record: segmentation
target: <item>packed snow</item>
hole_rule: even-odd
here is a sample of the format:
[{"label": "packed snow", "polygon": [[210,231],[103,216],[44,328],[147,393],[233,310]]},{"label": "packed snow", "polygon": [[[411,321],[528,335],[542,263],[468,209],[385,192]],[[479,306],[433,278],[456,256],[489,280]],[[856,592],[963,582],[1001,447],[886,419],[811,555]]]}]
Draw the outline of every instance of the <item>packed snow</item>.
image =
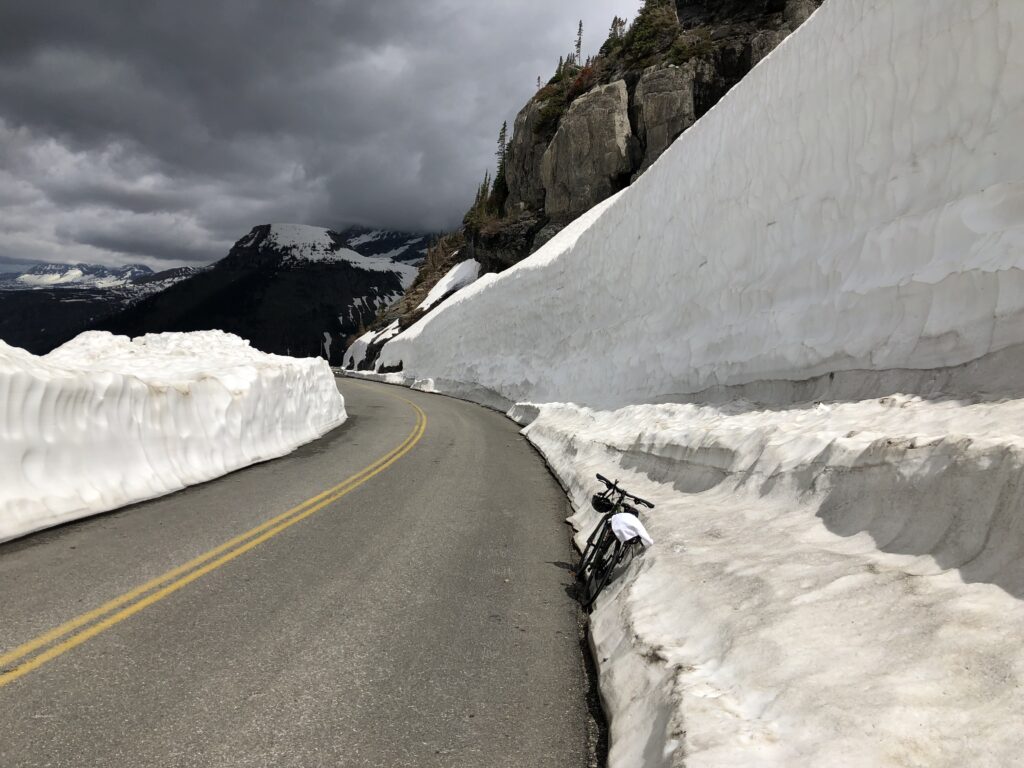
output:
[{"label": "packed snow", "polygon": [[351,238],[347,242],[349,246],[353,248],[373,242],[389,236],[389,232],[378,230],[372,230]]},{"label": "packed snow", "polygon": [[321,359],[297,359],[261,353],[238,337],[218,331],[146,335],[132,340],[102,332],[87,332],[42,358],[0,342],[0,536],[0,541],[174,491],[289,452],[341,424],[347,416],[328,363]]},{"label": "packed snow", "polygon": [[[1024,77],[1017,77],[1024,44],[1024,4],[1007,0],[930,0],[925,4],[857,0],[827,4],[670,148],[635,184],[582,217],[529,258],[493,279],[479,281],[387,345],[380,360],[422,377],[460,380],[472,360],[473,380],[513,400],[563,400],[594,405],[618,405],[765,379],[799,379],[835,370],[942,367],[956,365],[1023,340],[1024,282],[1020,252],[1024,236],[1024,162],[1019,128],[1024,122]],[[494,334],[494,317],[502,317],[502,333]]]},{"label": "packed snow", "polygon": [[805,403],[779,409],[735,401],[725,405],[639,405],[608,412],[567,405],[517,406],[512,412],[530,423],[525,432],[568,489],[579,512],[573,520],[583,539],[598,519],[587,503],[598,486],[593,474],[611,472],[630,490],[656,503],[656,510],[640,514],[656,543],[612,584],[592,618],[592,642],[602,663],[601,692],[611,711],[612,765],[631,765],[654,744],[659,754],[641,764],[697,766],[764,766],[1013,765],[1024,749],[1024,734],[1015,724],[1024,704],[1024,654],[1011,638],[1024,629],[1024,545],[1020,507],[1024,476],[1024,438],[1016,427],[1024,416],[1024,399],[976,403],[895,396],[857,402]]},{"label": "packed snow", "polygon": [[395,320],[382,330],[368,331],[356,339],[346,351],[343,360],[343,366],[347,369],[356,369],[364,362],[368,350],[371,345],[378,345],[396,336],[400,331],[400,320]]},{"label": "packed snow", "polygon": [[24,285],[33,287],[40,286],[51,286],[78,282],[83,278],[84,274],[80,269],[69,267],[66,271],[60,272],[52,272],[41,274],[26,273],[21,275],[16,278],[17,282]]},{"label": "packed snow", "polygon": [[587,505],[598,471],[658,505],[641,516],[655,543],[598,600],[590,635],[611,725],[610,766],[1002,766],[1018,763],[1024,742],[1018,723],[1024,700],[1024,653],[1016,639],[1024,628],[1024,438],[1022,434],[1024,349],[1024,92],[1024,4],[1016,0],[830,1],[681,138],[634,185],[581,217],[523,263],[466,287],[384,346],[379,364],[402,372],[375,376],[508,408],[566,486],[579,511],[573,520],[583,538],[597,519]]},{"label": "packed snow", "polygon": [[90,288],[101,289],[132,288],[136,283],[144,281],[153,276],[152,270],[142,265],[128,265],[117,267],[105,267],[100,265],[80,264],[47,264],[35,264],[22,273],[10,275],[0,280],[0,290],[19,290],[43,288]]},{"label": "packed snow", "polygon": [[264,241],[264,245],[278,250],[285,255],[286,260],[316,262],[347,262],[357,267],[368,270],[394,272],[399,275],[403,288],[407,288],[415,278],[418,270],[414,266],[393,260],[386,255],[376,256],[365,256],[351,249],[340,247],[332,238],[329,230],[312,226],[292,224],[271,224],[269,233]]},{"label": "packed snow", "polygon": [[337,248],[327,229],[305,225],[282,223],[270,225],[270,231],[265,240],[266,245],[276,247],[281,250],[290,252],[294,257],[313,261],[329,258]]},{"label": "packed snow", "polygon": [[417,308],[424,311],[428,311],[443,300],[447,296],[471,284],[478,279],[481,264],[472,258],[461,262],[450,269],[431,289],[424,300]]}]

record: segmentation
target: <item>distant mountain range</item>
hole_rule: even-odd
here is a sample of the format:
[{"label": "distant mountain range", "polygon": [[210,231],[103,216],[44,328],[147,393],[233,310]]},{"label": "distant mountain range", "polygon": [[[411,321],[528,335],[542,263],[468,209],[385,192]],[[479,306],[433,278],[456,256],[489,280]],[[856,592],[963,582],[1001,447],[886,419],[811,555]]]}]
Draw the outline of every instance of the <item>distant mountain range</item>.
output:
[{"label": "distant mountain range", "polygon": [[220,329],[239,334],[264,351],[301,356],[322,356],[339,365],[346,339],[371,322],[379,309],[398,299],[413,280],[430,242],[430,235],[354,227],[340,232],[297,224],[268,224],[255,227],[213,266],[154,272],[143,264],[114,267],[80,264],[39,264],[20,272],[0,273],[0,339],[38,354],[45,353],[84,330],[100,329],[133,336],[151,332]]},{"label": "distant mountain range", "polygon": [[241,335],[262,350],[302,356],[322,355],[340,364],[345,339],[370,323],[379,308],[396,299],[412,282],[431,240],[428,234],[353,227],[339,231],[297,224],[265,224],[255,227],[231,249],[227,256],[211,266],[178,268],[157,272],[141,264],[112,267],[89,264],[34,264],[26,268],[0,272],[0,340],[41,355],[86,330],[108,330],[133,336],[151,332],[220,329]]},{"label": "distant mountain range", "polygon": [[303,357],[321,356],[340,366],[346,339],[370,324],[379,310],[399,298],[413,281],[429,240],[429,236],[367,230],[338,232],[290,223],[256,226],[232,248],[228,255],[208,270],[161,291],[96,324],[97,328],[132,336],[153,332],[221,329],[241,336],[263,351]]},{"label": "distant mountain range", "polygon": [[136,278],[153,276],[153,270],[143,265],[128,265],[120,267],[108,267],[85,264],[40,264],[20,273],[0,275],[0,290],[4,290],[43,287],[85,287],[106,288],[130,286]]},{"label": "distant mountain range", "polygon": [[116,267],[82,264],[37,264],[22,272],[0,273],[0,339],[38,354],[47,352],[96,322],[121,310],[144,298],[189,278],[206,268],[187,267],[156,272],[143,265]]}]

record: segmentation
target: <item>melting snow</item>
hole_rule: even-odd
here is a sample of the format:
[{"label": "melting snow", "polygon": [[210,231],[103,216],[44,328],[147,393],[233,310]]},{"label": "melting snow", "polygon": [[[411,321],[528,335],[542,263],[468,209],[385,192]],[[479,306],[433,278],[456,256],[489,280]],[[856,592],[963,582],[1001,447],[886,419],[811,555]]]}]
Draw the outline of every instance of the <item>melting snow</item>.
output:
[{"label": "melting snow", "polygon": [[101,332],[85,333],[46,356],[38,357],[0,342],[0,529],[0,541],[79,518],[168,493],[289,452],[345,421],[344,404],[326,360],[296,359],[260,353],[243,340],[221,331],[148,335],[133,340]]}]

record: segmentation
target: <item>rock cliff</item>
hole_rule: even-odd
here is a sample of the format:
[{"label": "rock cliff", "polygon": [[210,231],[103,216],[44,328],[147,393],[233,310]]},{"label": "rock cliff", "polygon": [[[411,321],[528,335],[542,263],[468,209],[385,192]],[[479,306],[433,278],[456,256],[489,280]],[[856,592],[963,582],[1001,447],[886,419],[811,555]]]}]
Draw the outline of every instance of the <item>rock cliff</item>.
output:
[{"label": "rock cliff", "polygon": [[[439,244],[402,300],[380,313],[368,329],[382,331],[396,322],[403,332],[426,314],[417,308],[428,291],[457,260],[476,259],[483,273],[501,272],[540,248],[572,220],[630,184],[650,168],[666,149],[821,5],[823,0],[647,0],[630,26],[617,18],[598,55],[584,62],[564,58],[555,74],[518,112],[499,175],[503,181],[488,191],[482,187],[460,233]],[[366,352],[364,367],[372,366],[379,348]]]},{"label": "rock cliff", "polygon": [[631,26],[615,28],[594,59],[578,63],[570,59],[517,114],[507,152],[505,173],[508,195],[495,221],[466,223],[467,256],[478,260],[485,271],[499,271],[524,258],[574,218],[626,186],[648,169],[678,136],[715,105],[755,65],[813,13],[823,0],[648,0]]}]

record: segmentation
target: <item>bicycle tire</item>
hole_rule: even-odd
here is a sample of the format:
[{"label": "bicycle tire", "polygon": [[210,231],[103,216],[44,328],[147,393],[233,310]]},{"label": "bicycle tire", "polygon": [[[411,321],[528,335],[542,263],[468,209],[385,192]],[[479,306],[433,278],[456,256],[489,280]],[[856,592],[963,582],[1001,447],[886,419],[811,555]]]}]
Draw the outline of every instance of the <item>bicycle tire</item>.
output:
[{"label": "bicycle tire", "polygon": [[588,538],[575,573],[576,579],[581,582],[585,577],[587,569],[590,565],[597,549],[597,545],[605,533],[609,530],[610,524],[610,516],[605,516]]},{"label": "bicycle tire", "polygon": [[581,598],[582,607],[589,609],[607,584],[621,557],[623,549],[621,544],[609,529],[610,536],[603,537],[593,561],[585,576]]}]

